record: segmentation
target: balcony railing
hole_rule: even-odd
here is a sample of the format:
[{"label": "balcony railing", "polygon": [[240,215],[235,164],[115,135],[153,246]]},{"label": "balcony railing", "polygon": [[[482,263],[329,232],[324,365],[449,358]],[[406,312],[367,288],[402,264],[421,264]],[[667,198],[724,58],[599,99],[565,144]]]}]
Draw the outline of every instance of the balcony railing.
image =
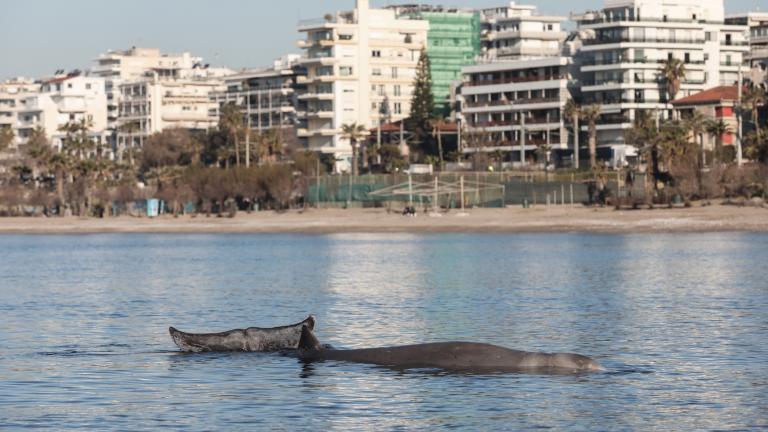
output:
[{"label": "balcony railing", "polygon": [[657,38],[635,37],[614,37],[612,38],[599,38],[587,40],[584,41],[584,45],[597,45],[621,43],[653,43],[676,44],[702,44],[706,42],[702,39],[672,38]]},{"label": "balcony railing", "polygon": [[560,101],[560,97],[547,97],[545,98],[524,98],[509,100],[503,100],[483,101],[471,102],[469,101],[465,102],[465,106],[471,108],[482,107],[505,106],[513,106],[529,104],[547,103]]},{"label": "balcony railing", "polygon": [[[598,59],[587,59],[582,62],[582,66],[589,66],[610,65],[626,63],[631,64],[664,64],[667,60],[663,59],[653,60],[645,58],[619,57],[620,58]],[[701,65],[705,64],[704,60],[689,60],[684,64],[690,64]]]},{"label": "balcony railing", "polygon": [[525,83],[543,81],[550,81],[567,79],[567,77],[562,75],[551,75],[549,76],[514,77],[497,79],[491,80],[478,80],[470,82],[468,86],[472,87],[492,85]]},{"label": "balcony railing", "polygon": [[[468,126],[475,128],[493,127],[520,126],[521,122],[518,120],[494,120],[496,121],[476,122],[470,122]],[[555,123],[559,123],[560,119],[556,115],[549,118],[543,117],[533,117],[525,119],[525,125],[534,125]]]},{"label": "balcony railing", "polygon": [[720,42],[721,46],[748,46],[751,44],[747,41],[729,41],[725,40],[727,41],[722,41]]},{"label": "balcony railing", "polygon": [[723,21],[704,20],[684,19],[645,18],[623,17],[602,17],[591,20],[580,21],[580,25],[591,25],[609,23],[632,22],[666,23],[702,24],[724,24]]}]

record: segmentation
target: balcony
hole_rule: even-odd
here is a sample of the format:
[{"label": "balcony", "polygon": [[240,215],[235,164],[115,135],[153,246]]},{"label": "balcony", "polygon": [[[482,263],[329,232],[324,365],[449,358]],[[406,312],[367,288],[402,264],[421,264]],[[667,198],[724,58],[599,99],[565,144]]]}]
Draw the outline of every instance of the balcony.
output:
[{"label": "balcony", "polygon": [[464,103],[464,107],[469,109],[474,108],[499,107],[514,107],[539,104],[558,104],[562,101],[559,96],[555,97],[529,98],[524,98],[509,100],[495,100],[491,101],[467,102]]},{"label": "balcony", "polygon": [[726,41],[721,41],[720,44],[722,46],[734,46],[741,47],[748,46],[751,44],[747,41],[732,41],[724,40]]},{"label": "balcony", "polygon": [[645,18],[625,17],[599,17],[591,20],[583,20],[579,21],[580,25],[594,25],[610,23],[633,22],[664,23],[698,24],[724,24],[723,21],[704,20],[682,19]]},{"label": "balcony", "polygon": [[671,44],[684,44],[701,45],[706,41],[702,39],[667,38],[656,38],[634,37],[616,37],[614,38],[602,38],[585,40],[583,45],[587,46],[612,44],[625,43],[648,43]]},{"label": "balcony", "polygon": [[[620,58],[596,59],[587,59],[582,62],[582,66],[599,66],[604,65],[627,64],[663,64],[667,61],[663,59],[653,60],[646,58],[618,57]],[[703,65],[705,64],[704,60],[690,60],[684,63],[687,65]]]},{"label": "balcony", "polygon": [[481,80],[473,81],[467,84],[468,87],[473,87],[495,85],[528,83],[533,82],[563,80],[568,78],[563,75],[553,75],[551,76],[543,76],[517,77],[503,78],[491,80]]}]

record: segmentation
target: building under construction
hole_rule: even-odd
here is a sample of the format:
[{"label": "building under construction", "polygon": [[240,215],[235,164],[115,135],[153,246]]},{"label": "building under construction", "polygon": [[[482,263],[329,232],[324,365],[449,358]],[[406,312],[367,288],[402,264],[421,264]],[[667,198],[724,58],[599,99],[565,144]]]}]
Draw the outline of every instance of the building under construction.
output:
[{"label": "building under construction", "polygon": [[461,67],[474,64],[475,60],[481,53],[481,21],[479,12],[470,9],[450,8],[428,5],[391,6],[400,17],[425,20],[429,22],[427,53],[431,62],[432,89],[436,112],[446,116],[450,111],[450,103],[451,83],[462,79],[461,74]]}]

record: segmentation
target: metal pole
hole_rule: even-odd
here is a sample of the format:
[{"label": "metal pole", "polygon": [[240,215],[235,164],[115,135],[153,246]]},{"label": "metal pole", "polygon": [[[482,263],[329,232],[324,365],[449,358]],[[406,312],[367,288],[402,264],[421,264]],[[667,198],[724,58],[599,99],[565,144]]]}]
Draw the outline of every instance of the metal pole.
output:
[{"label": "metal pole", "polygon": [[347,206],[348,210],[351,206],[352,198],[352,179],[353,175],[350,173],[349,177],[348,190],[348,199]]},{"label": "metal pole", "polygon": [[317,208],[320,208],[320,177],[319,173],[320,169],[320,161],[319,156],[316,163],[316,204]]},{"label": "metal pole", "polygon": [[434,183],[434,188],[433,207],[433,211],[436,212],[438,211],[438,195],[439,181],[437,176],[435,176]]},{"label": "metal pole", "polygon": [[413,193],[412,176],[410,172],[408,175],[409,200],[409,206],[413,207]]},{"label": "metal pole", "polygon": [[461,207],[463,213],[465,209],[464,200],[464,176],[461,176],[460,179],[460,183]]},{"label": "metal pole", "polygon": [[561,203],[564,207],[566,203],[565,200],[565,188],[564,184],[561,184]]},{"label": "metal pole", "polygon": [[502,200],[501,198],[502,204],[502,208],[506,208],[506,185],[504,184],[502,184]]},{"label": "metal pole", "polygon": [[247,119],[246,142],[245,156],[246,160],[246,168],[250,168],[250,142],[251,124],[250,101],[250,97],[246,92],[246,105]]},{"label": "metal pole", "polygon": [[739,69],[738,90],[737,88],[738,96],[737,119],[737,163],[740,168],[743,164],[743,121],[742,116],[743,78],[741,65],[740,64]]},{"label": "metal pole", "polygon": [[520,110],[520,123],[521,127],[520,136],[520,144],[521,148],[520,153],[521,163],[521,167],[525,167],[525,148],[526,144],[525,123],[525,117],[524,113]]},{"label": "metal pole", "polygon": [[578,116],[576,116],[575,119],[574,143],[574,167],[577,171],[580,167],[579,155],[580,137],[580,120]]}]

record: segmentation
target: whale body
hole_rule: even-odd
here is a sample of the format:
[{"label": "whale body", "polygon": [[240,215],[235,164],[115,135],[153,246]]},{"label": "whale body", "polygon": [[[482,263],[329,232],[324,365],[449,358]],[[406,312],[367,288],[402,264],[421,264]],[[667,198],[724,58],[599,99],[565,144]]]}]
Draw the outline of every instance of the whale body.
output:
[{"label": "whale body", "polygon": [[447,342],[378,348],[343,350],[325,349],[319,342],[310,328],[303,327],[297,355],[301,360],[310,362],[329,360],[371,364],[400,369],[439,369],[451,371],[484,372],[488,373],[519,372],[533,371],[537,372],[572,373],[605,370],[600,364],[587,356],[567,353],[539,353],[520,351],[483,343],[461,342]]},{"label": "whale body", "polygon": [[253,327],[245,329],[238,329],[220,333],[200,334],[186,333],[170,327],[169,332],[174,342],[183,352],[272,352],[293,349],[297,349],[304,327],[310,331],[315,327],[315,317],[311,315],[303,321],[292,325],[270,328],[263,328]]}]

